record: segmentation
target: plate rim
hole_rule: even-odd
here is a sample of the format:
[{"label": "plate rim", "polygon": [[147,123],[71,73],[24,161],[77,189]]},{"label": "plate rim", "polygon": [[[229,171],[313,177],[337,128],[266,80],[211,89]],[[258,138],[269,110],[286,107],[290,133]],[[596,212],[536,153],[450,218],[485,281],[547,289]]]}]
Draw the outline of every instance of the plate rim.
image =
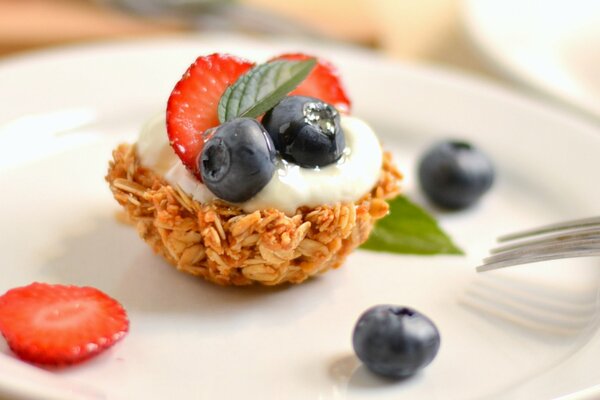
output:
[{"label": "plate rim", "polygon": [[475,50],[484,58],[486,65],[504,77],[530,90],[532,97],[536,95],[539,100],[550,102],[567,108],[572,112],[592,121],[600,122],[600,107],[596,106],[572,91],[563,90],[548,83],[548,79],[543,79],[537,74],[519,62],[516,58],[506,56],[496,44],[489,34],[489,30],[484,29],[476,16],[475,9],[480,9],[482,4],[475,0],[464,0],[460,8],[461,18],[464,22],[464,28],[467,33],[467,39]]}]

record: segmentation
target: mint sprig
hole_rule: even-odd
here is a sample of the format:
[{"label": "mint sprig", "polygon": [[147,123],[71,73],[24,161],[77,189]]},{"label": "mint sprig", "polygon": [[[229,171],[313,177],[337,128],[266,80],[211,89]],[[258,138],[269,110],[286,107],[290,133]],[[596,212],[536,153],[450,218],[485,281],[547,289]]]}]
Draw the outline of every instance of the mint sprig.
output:
[{"label": "mint sprig", "polygon": [[462,250],[456,246],[446,233],[441,229],[433,217],[420,207],[413,203],[406,196],[399,196],[389,201],[390,214],[377,222],[367,241],[360,247],[364,249],[402,254],[417,254],[421,255],[448,254],[459,255],[464,254]]},{"label": "mint sprig", "polygon": [[269,62],[255,66],[243,75],[232,85],[228,87],[220,99],[218,107],[218,115],[220,124],[238,117],[256,118],[275,106],[279,101],[292,91],[310,74],[318,61],[314,58],[310,58],[302,61],[278,60]]}]

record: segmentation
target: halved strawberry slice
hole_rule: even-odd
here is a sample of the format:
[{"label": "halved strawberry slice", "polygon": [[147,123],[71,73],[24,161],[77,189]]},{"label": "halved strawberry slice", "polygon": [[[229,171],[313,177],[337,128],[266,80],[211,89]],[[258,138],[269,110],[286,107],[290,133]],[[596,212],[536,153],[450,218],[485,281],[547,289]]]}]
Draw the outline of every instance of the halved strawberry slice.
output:
[{"label": "halved strawberry slice", "polygon": [[195,174],[197,179],[202,180],[196,162],[206,139],[203,135],[207,129],[215,127],[219,124],[218,115],[218,103],[226,88],[235,82],[239,77],[253,66],[251,62],[226,54],[214,54],[200,57],[190,66],[181,79],[175,86],[168,100],[166,115],[167,131],[171,145],[186,167]]},{"label": "halved strawberry slice", "polygon": [[[351,109],[351,102],[346,93],[336,68],[333,64],[323,59],[317,58],[318,62],[311,74],[289,95],[297,95],[308,96],[317,98],[334,106],[341,112],[349,113]],[[303,60],[314,57],[309,55],[301,53],[287,53],[274,58],[273,60]]]},{"label": "halved strawberry slice", "polygon": [[34,283],[27,286],[12,289],[0,297],[0,331],[6,339],[9,346],[21,359],[36,363],[50,365],[62,365],[76,363],[99,353],[124,337],[128,330],[129,323],[125,310],[118,302],[95,288],[60,285],[53,285],[42,283]]}]

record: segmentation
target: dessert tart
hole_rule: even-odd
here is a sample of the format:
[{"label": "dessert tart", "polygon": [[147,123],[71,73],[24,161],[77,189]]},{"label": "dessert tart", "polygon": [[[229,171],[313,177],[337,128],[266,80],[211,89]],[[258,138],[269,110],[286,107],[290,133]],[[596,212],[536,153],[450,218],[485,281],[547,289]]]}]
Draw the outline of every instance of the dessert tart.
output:
[{"label": "dessert tart", "polygon": [[401,175],[393,164],[390,154],[383,151],[374,132],[366,123],[351,115],[351,105],[335,69],[329,62],[302,54],[285,54],[260,65],[227,54],[213,54],[197,58],[175,86],[168,101],[166,113],[147,122],[135,144],[121,144],[114,150],[106,179],[115,198],[124,209],[126,218],[153,250],[178,269],[220,285],[232,285],[300,283],[310,277],[341,265],[350,252],[366,240],[376,221],[388,213],[387,199],[398,195]]}]

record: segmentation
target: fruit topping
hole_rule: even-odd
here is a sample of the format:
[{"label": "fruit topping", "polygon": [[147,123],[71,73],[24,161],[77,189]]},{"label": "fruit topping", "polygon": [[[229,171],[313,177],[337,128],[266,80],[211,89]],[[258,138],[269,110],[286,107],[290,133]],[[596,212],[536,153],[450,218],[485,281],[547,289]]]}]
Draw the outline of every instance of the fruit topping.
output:
[{"label": "fruit topping", "polygon": [[118,302],[95,288],[34,283],[27,286],[11,289],[0,297],[0,331],[6,339],[9,346],[19,357],[27,361],[47,365],[62,365],[76,363],[95,355],[106,349],[125,336],[130,325],[125,311]]},{"label": "fruit topping", "polygon": [[[225,199],[247,198],[253,190],[236,187],[235,194],[227,187],[225,175],[234,180],[233,175],[225,172],[226,168],[209,161],[217,155],[206,154],[207,159],[199,160],[204,147],[220,123],[226,123],[236,118],[259,118],[267,111],[273,118],[270,133],[282,145],[281,150],[284,158],[308,167],[316,167],[331,164],[340,158],[344,147],[344,138],[340,128],[338,110],[349,112],[350,102],[342,86],[336,70],[330,63],[304,54],[285,54],[253,68],[254,63],[229,55],[216,53],[197,58],[173,89],[167,104],[166,123],[170,143],[185,166],[202,182],[205,176],[213,176],[212,186],[215,194],[227,192]],[[290,101],[289,113],[285,107],[278,106],[283,111],[280,117],[277,104],[289,94],[301,95]],[[268,169],[261,167],[254,172],[259,175],[261,183]],[[201,169],[205,162],[211,165],[212,170],[205,173]],[[284,133],[282,124],[293,125]],[[224,141],[211,151],[220,154],[217,147],[224,146]],[[240,164],[245,165],[249,160],[242,160]]]},{"label": "fruit topping", "polygon": [[204,134],[209,128],[216,127],[219,123],[217,108],[221,97],[227,88],[235,82],[238,78],[252,67],[253,63],[230,55],[222,54],[213,54],[207,56],[199,57],[188,69],[173,90],[168,100],[166,117],[168,135],[172,146],[184,165],[200,179],[201,175],[197,168],[197,159],[207,138]]},{"label": "fruit topping", "polygon": [[340,125],[340,115],[333,106],[313,97],[297,96],[289,96],[280,101],[276,106],[265,114],[263,121],[265,128],[270,135],[277,149],[283,158],[304,167],[319,167],[328,165],[338,160],[342,155],[345,145],[344,135]]},{"label": "fruit topping", "polygon": [[[317,98],[332,105],[341,112],[345,113],[349,113],[351,109],[351,103],[346,93],[336,68],[330,63],[322,59],[318,58],[318,63],[311,73],[290,95],[308,96]],[[312,56],[300,53],[291,53],[278,56],[273,60],[303,60],[313,58]]]},{"label": "fruit topping", "polygon": [[433,146],[426,152],[420,161],[418,171],[421,187],[429,199],[438,206],[449,209],[463,209],[472,205],[485,193],[489,190],[493,183],[495,174],[493,164],[487,156],[471,144],[459,141],[444,141]]},{"label": "fruit topping", "polygon": [[440,335],[434,323],[424,315],[413,309],[405,307],[389,305],[379,305],[369,309],[362,314],[354,328],[353,337],[353,347],[358,357],[368,369],[377,374],[393,378],[402,378],[412,375],[426,366],[435,358],[440,346]]},{"label": "fruit topping", "polygon": [[261,190],[270,180],[275,170],[275,148],[269,135],[257,120],[249,118],[236,118],[219,126],[204,146],[198,162],[204,183],[219,198],[232,202],[242,202],[248,200]]}]

